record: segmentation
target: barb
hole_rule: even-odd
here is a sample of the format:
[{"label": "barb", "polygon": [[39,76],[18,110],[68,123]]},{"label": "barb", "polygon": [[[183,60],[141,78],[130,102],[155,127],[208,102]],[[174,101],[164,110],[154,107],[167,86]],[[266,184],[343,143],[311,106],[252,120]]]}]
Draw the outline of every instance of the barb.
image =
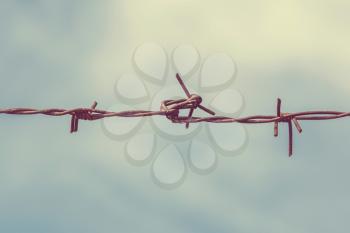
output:
[{"label": "barb", "polygon": [[[78,131],[78,126],[79,120],[93,121],[109,117],[135,117],[164,116],[174,123],[183,124],[188,128],[190,124],[203,122],[212,123],[231,123],[254,124],[263,124],[274,123],[274,136],[277,137],[279,133],[279,123],[288,123],[289,139],[289,156],[293,155],[293,124],[300,134],[302,131],[299,121],[311,121],[330,120],[342,118],[350,116],[350,112],[328,111],[310,111],[291,113],[281,113],[281,99],[277,99],[277,115],[257,115],[237,118],[221,116],[197,117],[193,116],[195,110],[198,108],[206,112],[211,115],[215,115],[215,112],[201,105],[202,99],[199,95],[190,93],[184,83],[179,74],[175,74],[177,79],[186,96],[186,98],[175,100],[165,100],[161,102],[160,110],[158,111],[135,110],[131,111],[112,112],[96,109],[97,102],[94,102],[90,108],[60,109],[54,108],[41,110],[29,108],[22,108],[0,109],[0,114],[17,115],[34,115],[59,116],[71,115],[70,133],[74,133]],[[190,109],[188,116],[180,116],[180,110]]]},{"label": "barb", "polygon": [[[201,97],[195,94],[190,94],[190,93],[184,83],[179,74],[177,72],[176,77],[179,83],[186,95],[188,99],[194,99],[194,104],[192,108],[190,108],[190,113],[189,111],[188,118],[189,120],[193,118],[192,117],[194,111],[197,107],[211,115],[215,115],[215,112],[201,105],[202,99]],[[189,128],[189,123],[191,122],[186,122],[186,128]]]}]

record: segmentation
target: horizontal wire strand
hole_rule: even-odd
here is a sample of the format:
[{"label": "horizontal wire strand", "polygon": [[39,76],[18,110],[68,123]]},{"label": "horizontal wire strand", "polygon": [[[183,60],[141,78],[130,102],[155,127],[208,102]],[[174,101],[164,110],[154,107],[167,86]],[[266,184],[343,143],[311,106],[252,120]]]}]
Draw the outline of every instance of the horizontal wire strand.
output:
[{"label": "horizontal wire strand", "polygon": [[[211,115],[215,115],[215,112],[201,105],[202,99],[199,95],[194,94],[190,94],[179,74],[175,74],[180,85],[185,93],[187,98],[175,100],[166,100],[161,102],[161,106],[159,111],[138,110],[115,112],[96,109],[97,102],[94,102],[90,108],[84,108],[64,109],[58,108],[42,109],[42,110],[30,108],[18,108],[0,109],[0,114],[15,115],[34,115],[57,116],[62,116],[69,115],[72,117],[71,128],[71,133],[78,132],[78,120],[90,120],[88,121],[98,120],[111,117],[139,117],[164,116],[168,118],[172,123],[183,124],[188,128],[190,124],[205,122],[210,123],[230,123],[253,124],[263,124],[274,123],[274,136],[278,137],[278,123],[288,123],[289,137],[289,156],[291,156],[293,152],[293,131],[292,123],[294,124],[299,133],[301,133],[302,129],[300,125],[300,121],[313,121],[330,120],[342,118],[350,116],[350,112],[330,111],[309,111],[290,113],[281,113],[281,100],[277,99],[277,115],[257,115],[241,117],[214,116],[206,117],[197,117],[192,115],[194,110],[198,108],[201,110],[206,112]],[[179,116],[180,111],[185,109],[190,109],[190,114],[187,116]]]}]

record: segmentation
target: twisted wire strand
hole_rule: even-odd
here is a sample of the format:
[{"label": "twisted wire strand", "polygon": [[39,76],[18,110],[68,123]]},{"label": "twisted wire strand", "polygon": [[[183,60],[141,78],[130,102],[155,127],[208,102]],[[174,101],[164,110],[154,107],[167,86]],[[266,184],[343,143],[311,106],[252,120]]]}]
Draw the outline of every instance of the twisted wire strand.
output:
[{"label": "twisted wire strand", "polygon": [[[293,155],[293,124],[299,133],[303,132],[299,121],[313,121],[330,120],[342,118],[350,116],[350,112],[330,111],[309,111],[290,113],[281,113],[281,100],[277,98],[277,108],[276,115],[257,115],[242,117],[215,116],[215,112],[202,105],[202,98],[196,94],[190,94],[179,74],[175,74],[177,79],[187,98],[172,100],[165,100],[161,102],[160,110],[156,111],[138,110],[114,112],[96,109],[97,102],[94,102],[90,108],[83,108],[65,109],[55,108],[45,109],[21,108],[0,109],[0,114],[17,115],[34,115],[59,116],[71,115],[71,120],[70,133],[78,132],[78,126],[79,120],[83,120],[92,121],[110,117],[137,117],[166,116],[172,123],[181,124],[185,124],[186,129],[191,124],[204,122],[209,123],[230,123],[253,124],[263,124],[274,123],[274,136],[278,137],[278,123],[287,123],[289,134],[289,156]],[[194,110],[198,108],[214,116],[205,117],[199,117],[193,116]],[[179,116],[180,110],[190,109],[188,116]]]}]

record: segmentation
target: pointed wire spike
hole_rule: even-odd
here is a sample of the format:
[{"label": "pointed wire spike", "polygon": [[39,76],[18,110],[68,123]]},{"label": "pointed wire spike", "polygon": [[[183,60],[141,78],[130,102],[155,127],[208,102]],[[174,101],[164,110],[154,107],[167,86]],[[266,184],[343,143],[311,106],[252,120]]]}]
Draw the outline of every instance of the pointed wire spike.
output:
[{"label": "pointed wire spike", "polygon": [[[277,100],[277,116],[280,117],[281,115],[281,100],[279,97]],[[278,121],[274,122],[274,136],[277,137],[278,135]]]},{"label": "pointed wire spike", "polygon": [[206,112],[211,115],[215,115],[217,114],[213,111],[207,108],[202,105],[197,106],[202,110]]},{"label": "pointed wire spike", "polygon": [[289,137],[289,157],[291,157],[293,153],[293,132],[292,123],[289,119],[288,123]]},{"label": "pointed wire spike", "polygon": [[71,120],[70,133],[74,133],[75,131],[74,132],[75,128],[75,115],[73,114],[71,118]]},{"label": "pointed wire spike", "polygon": [[303,132],[302,131],[301,125],[300,124],[297,120],[296,118],[292,118],[292,120],[299,133]]},{"label": "pointed wire spike", "polygon": [[[189,113],[188,117],[189,121],[192,117],[194,110],[194,108],[191,108]],[[187,122],[186,124],[186,128],[189,128],[189,124],[191,123]]]},{"label": "pointed wire spike", "polygon": [[192,97],[191,96],[191,95],[184,83],[182,79],[178,73],[176,73],[176,77],[180,85],[188,98]]},{"label": "pointed wire spike", "polygon": [[[91,104],[91,109],[96,109],[97,103],[98,105],[97,101],[94,101],[92,105]],[[94,116],[90,110],[89,113],[92,119],[97,119],[96,116],[95,114]]]},{"label": "pointed wire spike", "polygon": [[278,123],[276,122],[274,122],[274,136],[277,137],[278,137]]},{"label": "pointed wire spike", "polygon": [[75,116],[75,123],[74,132],[77,132],[78,130],[79,118]]},{"label": "pointed wire spike", "polygon": [[95,109],[98,103],[95,101],[94,101],[91,107],[91,109]]},{"label": "pointed wire spike", "polygon": [[281,114],[281,100],[279,97],[277,100],[277,115],[280,116]]}]

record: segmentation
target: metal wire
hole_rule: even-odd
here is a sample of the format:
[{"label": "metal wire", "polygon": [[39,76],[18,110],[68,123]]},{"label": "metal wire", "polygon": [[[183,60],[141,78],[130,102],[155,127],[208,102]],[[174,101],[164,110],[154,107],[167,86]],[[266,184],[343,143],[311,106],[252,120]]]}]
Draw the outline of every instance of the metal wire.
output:
[{"label": "metal wire", "polygon": [[[276,115],[258,115],[234,118],[235,117],[215,116],[215,112],[201,105],[202,99],[198,94],[190,94],[179,74],[176,74],[176,77],[187,98],[175,100],[165,100],[161,102],[160,111],[155,111],[137,110],[129,111],[113,112],[96,109],[97,102],[94,102],[90,108],[60,109],[56,108],[39,110],[30,108],[22,108],[0,109],[0,114],[19,115],[37,115],[58,116],[71,115],[70,133],[74,133],[78,131],[78,126],[79,120],[93,121],[109,117],[135,117],[166,116],[172,123],[185,124],[187,129],[190,124],[203,122],[214,123],[231,123],[254,124],[274,123],[274,136],[278,137],[278,123],[288,123],[289,139],[289,156],[293,155],[293,124],[299,133],[303,132],[299,121],[308,121],[331,120],[350,116],[350,112],[328,111],[310,111],[291,113],[281,113],[281,100],[277,98],[277,106]],[[193,117],[194,109],[198,108],[214,116],[206,117]],[[190,109],[188,116],[179,116],[180,111],[186,109]]]}]

